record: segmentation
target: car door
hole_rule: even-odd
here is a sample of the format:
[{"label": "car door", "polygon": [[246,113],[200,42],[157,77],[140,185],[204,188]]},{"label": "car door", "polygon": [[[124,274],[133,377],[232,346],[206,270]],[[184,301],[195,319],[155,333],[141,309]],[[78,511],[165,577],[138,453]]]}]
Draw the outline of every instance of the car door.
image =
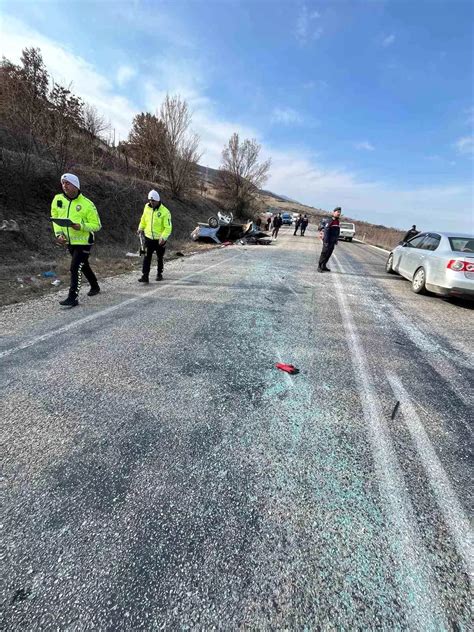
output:
[{"label": "car door", "polygon": [[424,266],[426,277],[426,284],[438,284],[439,277],[444,275],[444,259],[440,254],[440,249],[441,235],[429,232],[422,244],[423,256],[421,257],[420,264]]},{"label": "car door", "polygon": [[401,253],[398,269],[401,275],[411,280],[415,271],[419,267],[421,259],[423,255],[422,245],[427,235],[423,234],[415,237],[406,243]]}]

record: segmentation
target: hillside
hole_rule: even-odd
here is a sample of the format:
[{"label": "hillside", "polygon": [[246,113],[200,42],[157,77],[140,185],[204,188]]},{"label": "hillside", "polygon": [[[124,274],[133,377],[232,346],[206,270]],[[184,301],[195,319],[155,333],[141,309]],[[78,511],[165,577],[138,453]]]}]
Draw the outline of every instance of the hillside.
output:
[{"label": "hillside", "polygon": [[[15,220],[18,231],[0,230],[0,305],[20,301],[51,290],[50,279],[43,279],[40,274],[51,269],[66,279],[69,262],[67,254],[54,243],[48,218],[51,199],[60,188],[53,164],[35,156],[27,179],[20,176],[24,171],[20,166],[21,155],[3,146],[0,164],[0,222]],[[196,193],[185,201],[176,199],[156,183],[112,171],[102,171],[85,166],[77,166],[74,170],[80,178],[83,192],[95,202],[100,214],[103,228],[97,236],[97,241],[91,259],[100,276],[111,275],[138,269],[141,260],[125,257],[128,251],[136,252],[138,247],[136,229],[149,190],[156,187],[160,189],[164,204],[171,208],[173,219],[173,235],[167,250],[167,256],[172,257],[178,250],[184,252],[213,246],[193,243],[188,236],[198,221],[205,221],[220,209],[217,193],[217,171],[200,167],[199,172],[206,185],[202,195]],[[259,198],[258,211],[307,213],[313,226],[327,213],[323,210],[304,205],[262,189]],[[400,231],[357,221],[359,238],[365,234],[367,242],[390,248],[401,239]]]}]

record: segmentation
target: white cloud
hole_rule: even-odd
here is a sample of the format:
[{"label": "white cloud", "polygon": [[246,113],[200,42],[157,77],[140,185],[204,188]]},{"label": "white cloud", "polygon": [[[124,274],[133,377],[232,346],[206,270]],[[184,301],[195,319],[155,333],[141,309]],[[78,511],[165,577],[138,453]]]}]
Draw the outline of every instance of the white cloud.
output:
[{"label": "white cloud", "polygon": [[470,155],[474,154],[474,136],[466,136],[461,138],[456,141],[455,146],[459,153],[466,155]]},{"label": "white cloud", "polygon": [[374,151],[375,147],[368,141],[363,141],[355,144],[355,148],[359,150]]},{"label": "white cloud", "polygon": [[303,118],[300,113],[293,109],[288,107],[275,107],[272,112],[271,121],[274,123],[286,125],[297,125],[303,123]]},{"label": "white cloud", "polygon": [[[38,34],[17,20],[6,18],[0,52],[13,61],[18,61],[24,45],[40,47],[47,67],[57,80],[69,83],[73,78],[75,92],[104,113],[123,137],[127,134],[134,114],[145,108],[154,111],[160,104],[166,92],[179,93],[187,99],[193,112],[192,128],[201,136],[201,147],[205,152],[200,164],[218,167],[223,147],[235,131],[243,138],[256,138],[262,145],[262,156],[272,158],[271,176],[266,188],[313,206],[329,209],[341,204],[345,213],[356,218],[402,227],[416,222],[426,229],[460,229],[472,208],[472,187],[469,183],[453,186],[423,187],[410,189],[364,178],[343,168],[330,167],[319,162],[319,158],[302,147],[294,148],[273,147],[264,141],[257,130],[241,121],[224,120],[218,113],[218,105],[205,95],[205,72],[191,60],[169,58],[157,62],[159,85],[150,80],[143,83],[143,90],[135,97],[142,99],[136,103],[129,98],[117,94],[115,84],[92,65],[63,46]],[[466,150],[469,141],[460,138],[459,149]]]},{"label": "white cloud", "polygon": [[394,34],[390,34],[382,39],[382,46],[384,47],[388,47],[392,45],[395,41],[395,39],[396,39]]},{"label": "white cloud", "polygon": [[304,3],[300,9],[296,19],[295,32],[296,38],[301,45],[305,45],[308,41],[320,39],[323,33],[323,29],[320,25],[314,28],[313,22],[321,17],[317,11],[310,12]]},{"label": "white cloud", "polygon": [[116,78],[118,85],[122,87],[124,85],[137,74],[136,69],[128,65],[121,65],[117,71]]},{"label": "white cloud", "polygon": [[466,224],[466,218],[474,212],[472,200],[473,194],[471,183],[446,186],[421,187],[411,188],[400,186],[398,187],[385,182],[362,179],[356,174],[343,169],[329,168],[317,163],[312,155],[304,153],[301,148],[285,151],[267,147],[268,155],[272,156],[271,176],[265,188],[312,206],[328,210],[337,206],[342,206],[344,214],[353,218],[401,228],[414,222],[425,230],[460,230],[463,226],[466,232],[472,228]]}]

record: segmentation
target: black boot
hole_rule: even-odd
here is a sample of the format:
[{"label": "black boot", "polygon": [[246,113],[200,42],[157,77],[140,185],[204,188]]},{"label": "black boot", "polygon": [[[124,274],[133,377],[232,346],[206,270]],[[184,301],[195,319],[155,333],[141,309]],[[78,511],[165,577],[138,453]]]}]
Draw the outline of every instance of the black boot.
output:
[{"label": "black boot", "polygon": [[91,288],[87,294],[87,296],[94,296],[100,293],[100,291],[101,291],[99,286],[98,286],[95,288],[91,287]]},{"label": "black boot", "polygon": [[137,280],[139,281],[137,282],[144,283],[148,284],[149,282],[149,281],[148,277],[145,277],[143,276]]},{"label": "black boot", "polygon": [[163,277],[161,273],[158,273],[156,277],[156,281],[162,281],[163,279]]},{"label": "black boot", "polygon": [[60,306],[73,307],[78,306],[79,303],[77,297],[72,296],[68,296],[65,300],[59,302]]}]

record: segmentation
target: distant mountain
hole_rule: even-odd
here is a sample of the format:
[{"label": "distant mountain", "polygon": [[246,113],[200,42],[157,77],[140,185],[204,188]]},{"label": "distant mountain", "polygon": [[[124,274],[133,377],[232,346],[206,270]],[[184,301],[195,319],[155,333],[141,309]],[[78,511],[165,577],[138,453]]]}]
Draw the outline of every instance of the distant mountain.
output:
[{"label": "distant mountain", "polygon": [[273,197],[279,200],[292,203],[299,204],[299,202],[298,201],[283,195],[274,193],[274,192],[267,190],[262,189],[260,190],[261,194]]}]

